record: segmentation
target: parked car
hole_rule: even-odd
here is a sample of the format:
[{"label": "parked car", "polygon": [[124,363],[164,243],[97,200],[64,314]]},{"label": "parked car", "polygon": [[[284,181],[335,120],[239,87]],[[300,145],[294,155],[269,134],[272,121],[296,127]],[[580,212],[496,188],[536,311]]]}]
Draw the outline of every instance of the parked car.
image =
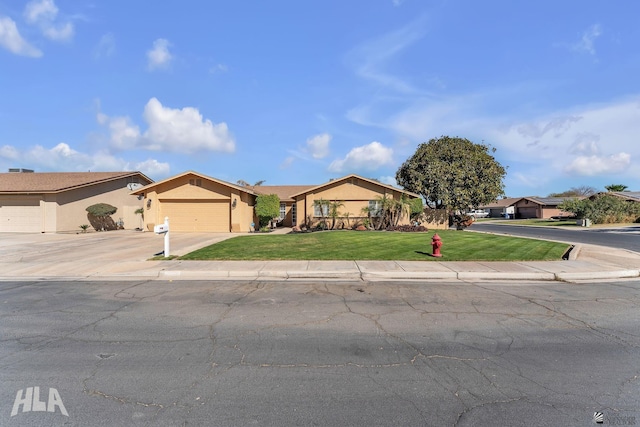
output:
[{"label": "parked car", "polygon": [[476,218],[485,218],[489,216],[489,213],[483,210],[479,209],[477,210],[473,210],[468,213],[468,215],[473,217]]}]

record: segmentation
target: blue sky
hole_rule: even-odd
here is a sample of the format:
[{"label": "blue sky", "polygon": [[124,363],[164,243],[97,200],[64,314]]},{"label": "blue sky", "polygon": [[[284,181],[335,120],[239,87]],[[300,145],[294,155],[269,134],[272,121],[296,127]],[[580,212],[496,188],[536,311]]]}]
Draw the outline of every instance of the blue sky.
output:
[{"label": "blue sky", "polygon": [[140,170],[157,181],[190,169],[231,182],[266,180],[265,184],[318,184],[352,173],[393,184],[396,169],[413,154],[420,143],[442,135],[458,136],[495,146],[497,160],[508,168],[505,193],[510,196],[545,195],[585,184],[599,189],[616,182],[640,191],[640,2],[581,0],[523,2],[508,0],[438,0],[208,1],[202,0],[153,2],[52,0],[0,0],[0,171],[17,166],[41,171],[105,171]]}]

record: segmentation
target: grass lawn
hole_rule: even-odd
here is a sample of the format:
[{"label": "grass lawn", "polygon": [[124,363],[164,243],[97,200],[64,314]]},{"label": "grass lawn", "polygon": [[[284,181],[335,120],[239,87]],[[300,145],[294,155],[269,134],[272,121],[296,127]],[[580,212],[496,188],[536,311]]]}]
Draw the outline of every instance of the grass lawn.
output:
[{"label": "grass lawn", "polygon": [[427,255],[432,252],[431,241],[434,232],[422,233],[335,231],[279,235],[260,234],[235,237],[179,257],[183,260],[412,260],[431,261],[435,260],[458,261],[515,261],[560,260],[567,249],[569,245],[546,241],[451,230],[437,230],[443,242],[441,250],[443,258],[434,258]]}]

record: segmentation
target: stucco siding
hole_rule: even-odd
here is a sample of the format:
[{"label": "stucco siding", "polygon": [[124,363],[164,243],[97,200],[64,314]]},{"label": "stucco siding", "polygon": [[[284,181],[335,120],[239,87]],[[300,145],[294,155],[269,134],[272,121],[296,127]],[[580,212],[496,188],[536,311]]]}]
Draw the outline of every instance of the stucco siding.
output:
[{"label": "stucco siding", "polygon": [[[121,220],[125,229],[134,229],[140,226],[140,217],[135,214],[135,210],[143,206],[143,201],[130,194],[131,190],[127,188],[127,179],[122,179],[68,191],[56,195],[54,199],[46,205],[57,204],[56,229],[59,232],[80,231],[80,225],[89,224],[88,215],[86,208],[97,203],[106,203],[118,208],[117,212],[111,216],[116,223]],[[47,211],[51,210],[47,206]]]}]

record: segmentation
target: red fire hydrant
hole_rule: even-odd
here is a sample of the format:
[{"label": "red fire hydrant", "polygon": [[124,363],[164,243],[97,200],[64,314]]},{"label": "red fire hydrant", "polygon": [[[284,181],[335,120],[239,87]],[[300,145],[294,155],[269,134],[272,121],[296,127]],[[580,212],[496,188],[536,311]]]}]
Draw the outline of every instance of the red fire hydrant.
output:
[{"label": "red fire hydrant", "polygon": [[439,235],[437,233],[433,235],[432,242],[433,251],[432,256],[435,257],[442,257],[442,254],[440,253],[440,249],[442,246],[442,241]]}]

